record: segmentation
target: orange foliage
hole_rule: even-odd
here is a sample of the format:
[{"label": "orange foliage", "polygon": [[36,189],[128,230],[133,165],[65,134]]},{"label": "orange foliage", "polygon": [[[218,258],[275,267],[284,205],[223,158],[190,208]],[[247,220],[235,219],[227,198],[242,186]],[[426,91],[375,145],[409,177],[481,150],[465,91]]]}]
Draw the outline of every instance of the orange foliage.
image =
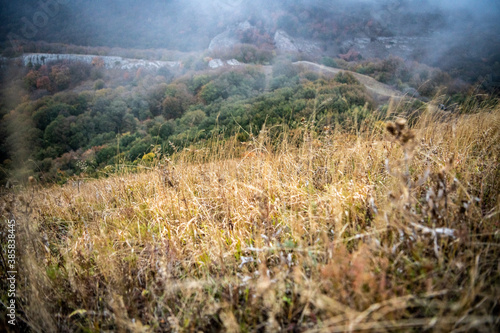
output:
[{"label": "orange foliage", "polygon": [[100,57],[94,57],[92,60],[91,64],[97,68],[100,68],[104,67],[104,60]]}]

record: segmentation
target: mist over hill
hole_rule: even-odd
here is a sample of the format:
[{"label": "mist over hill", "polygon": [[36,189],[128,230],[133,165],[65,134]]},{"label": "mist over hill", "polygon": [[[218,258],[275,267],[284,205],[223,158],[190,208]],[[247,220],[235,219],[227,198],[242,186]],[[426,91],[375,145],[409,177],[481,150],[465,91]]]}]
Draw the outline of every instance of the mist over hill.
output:
[{"label": "mist over hill", "polygon": [[[230,35],[234,43],[246,43],[273,50],[277,45],[275,34],[281,31],[293,38],[316,43],[320,52],[314,51],[314,55],[336,56],[355,52],[365,58],[385,58],[394,55],[440,67],[452,71],[468,66],[476,67],[475,73],[469,74],[473,79],[492,71],[493,66],[500,61],[500,4],[493,0],[465,1],[370,0],[338,1],[313,0],[273,1],[211,0],[164,1],[152,0],[138,2],[130,0],[104,1],[27,0],[18,2],[2,1],[0,37],[5,55],[11,54],[22,41],[42,41],[88,46],[99,46],[146,49],[151,48],[161,48],[184,51],[199,51],[207,49],[218,36]],[[237,29],[243,24],[247,29]]]}]

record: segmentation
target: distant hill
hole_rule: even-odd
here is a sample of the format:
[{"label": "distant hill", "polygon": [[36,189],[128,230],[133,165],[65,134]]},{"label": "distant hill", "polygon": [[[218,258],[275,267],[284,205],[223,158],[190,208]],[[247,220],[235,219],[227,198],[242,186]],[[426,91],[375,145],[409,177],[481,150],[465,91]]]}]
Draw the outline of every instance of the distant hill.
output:
[{"label": "distant hill", "polygon": [[493,0],[483,0],[470,3],[466,1],[417,1],[413,0],[395,1],[384,0],[326,1],[320,0],[308,1],[302,0],[269,2],[258,0],[250,2],[235,0],[200,1],[196,0],[178,1],[149,0],[140,2],[129,0],[107,1],[76,1],[48,0],[44,1],[28,0],[19,2],[1,0],[0,17],[0,41],[4,54],[12,54],[23,41],[43,41],[86,46],[98,46],[147,49],[158,48],[185,51],[200,51],[226,45],[233,46],[238,43],[251,44],[264,49],[281,50],[284,44],[287,51],[293,50],[305,56],[346,56],[348,60],[357,60],[348,55],[358,54],[365,59],[396,56],[440,67],[463,76],[470,81],[498,70],[494,63],[500,62],[500,4]]}]

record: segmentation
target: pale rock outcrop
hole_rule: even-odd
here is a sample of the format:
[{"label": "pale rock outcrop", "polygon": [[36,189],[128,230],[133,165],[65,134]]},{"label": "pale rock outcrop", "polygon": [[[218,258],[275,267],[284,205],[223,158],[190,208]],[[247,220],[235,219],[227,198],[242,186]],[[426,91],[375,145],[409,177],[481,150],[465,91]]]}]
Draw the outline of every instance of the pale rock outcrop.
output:
[{"label": "pale rock outcrop", "polygon": [[101,56],[91,55],[69,54],[58,54],[36,53],[29,54],[25,54],[18,58],[21,59],[24,66],[28,66],[31,62],[32,65],[43,65],[50,62],[63,61],[71,61],[87,63],[91,64],[95,58],[100,58],[105,68],[109,69],[114,68],[127,70],[139,68],[154,69],[165,67],[175,68],[180,66],[180,62],[174,61],[150,61],[146,60],[125,58],[114,56]]},{"label": "pale rock outcrop", "polygon": [[312,55],[316,55],[320,53],[321,49],[318,43],[311,41],[298,38],[294,38],[288,35],[285,31],[281,30],[277,30],[274,36],[274,40],[275,46],[278,50],[282,52],[293,53],[304,53]]},{"label": "pale rock outcrop", "polygon": [[282,30],[277,30],[274,37],[275,46],[279,51],[288,52],[298,52],[299,50],[297,46],[296,46],[291,38],[287,33]]},{"label": "pale rock outcrop", "polygon": [[224,66],[224,64],[222,60],[220,59],[213,59],[209,61],[208,66],[213,69],[218,68]]},{"label": "pale rock outcrop", "polygon": [[231,59],[224,62],[223,60],[219,59],[213,59],[209,61],[208,66],[212,69],[214,69],[222,67],[227,65],[232,66],[239,66],[243,64],[239,62],[239,61],[235,59]]},{"label": "pale rock outcrop", "polygon": [[227,63],[228,65],[233,66],[239,66],[243,64],[238,61],[239,60],[234,59],[230,59],[232,60],[228,60]]}]

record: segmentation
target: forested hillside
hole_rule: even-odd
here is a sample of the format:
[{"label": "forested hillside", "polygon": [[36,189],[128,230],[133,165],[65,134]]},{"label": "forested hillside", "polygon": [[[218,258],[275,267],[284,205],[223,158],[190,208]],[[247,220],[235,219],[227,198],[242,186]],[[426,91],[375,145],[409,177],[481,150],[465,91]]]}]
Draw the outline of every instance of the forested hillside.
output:
[{"label": "forested hillside", "polygon": [[[497,332],[500,324],[497,314],[499,293],[498,245],[500,122],[499,105],[471,100],[453,113],[427,106],[419,115],[402,112],[394,103],[381,115],[370,111],[372,104],[352,77],[342,76],[331,82],[316,81],[300,86],[279,88],[261,97],[251,97],[243,102],[230,102],[235,95],[229,91],[227,99],[201,87],[199,98],[214,98],[221,111],[187,111],[175,124],[187,129],[187,139],[206,135],[196,130],[210,125],[215,116],[216,131],[229,124],[228,117],[244,124],[252,116],[259,125],[266,121],[270,125],[229,137],[217,134],[208,141],[170,155],[149,154],[139,165],[104,170],[106,176],[91,180],[83,176],[61,186],[45,186],[32,179],[22,188],[18,186],[1,197],[1,217],[16,222],[17,323],[22,331],[230,332],[293,331],[297,332],[400,331],[440,331]],[[238,94],[251,93],[259,77],[245,72],[248,88],[236,87]],[[167,98],[171,101],[193,88],[180,89],[180,82]],[[330,116],[343,125],[318,129],[315,123],[334,123]],[[0,224],[2,235],[8,234],[7,223]],[[217,79],[207,82],[217,88]],[[4,278],[0,287],[9,288]],[[332,112],[333,105],[343,112]]]},{"label": "forested hillside", "polygon": [[[125,67],[107,68],[102,58],[94,56],[90,63],[72,60],[49,61],[43,64],[11,65],[4,67],[5,82],[2,126],[4,135],[2,149],[3,180],[13,177],[20,180],[32,175],[43,182],[63,182],[75,175],[98,176],[100,170],[107,166],[138,163],[154,152],[168,155],[192,144],[202,144],[207,139],[220,135],[227,137],[237,134],[240,141],[245,142],[258,133],[264,124],[269,127],[278,125],[293,129],[300,125],[302,119],[313,120],[316,128],[351,126],[354,119],[359,125],[367,114],[384,113],[384,104],[389,100],[386,94],[381,101],[373,88],[369,89],[349,72],[371,75],[375,79],[391,85],[397,94],[408,97],[399,101],[401,109],[417,108],[429,98],[442,93],[442,102],[459,110],[469,88],[465,82],[454,79],[440,70],[397,58],[376,61],[349,63],[341,59],[323,58],[322,63],[335,67],[336,76],[323,69],[302,63],[292,63],[293,57],[282,56],[272,60],[272,64],[242,63],[211,69],[212,57],[200,55],[183,57],[177,67]],[[225,56],[245,60],[241,49],[237,48]]]}]

